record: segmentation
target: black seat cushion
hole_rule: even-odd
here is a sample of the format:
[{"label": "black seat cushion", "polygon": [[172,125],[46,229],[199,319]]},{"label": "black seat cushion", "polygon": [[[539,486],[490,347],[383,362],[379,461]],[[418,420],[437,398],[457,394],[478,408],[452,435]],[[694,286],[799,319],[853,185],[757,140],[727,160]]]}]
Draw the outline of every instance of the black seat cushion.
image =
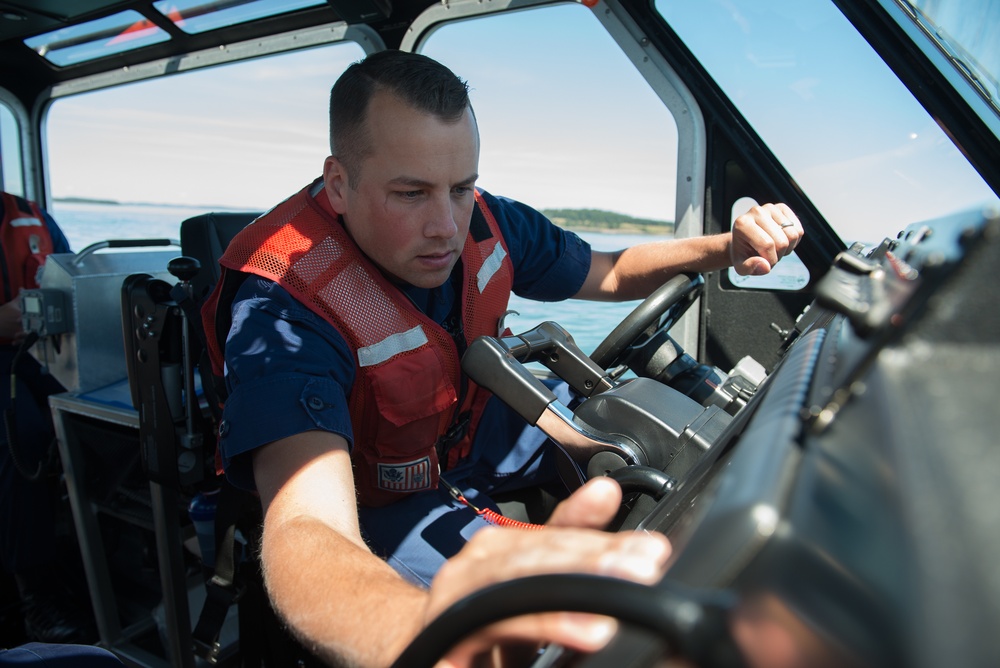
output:
[{"label": "black seat cushion", "polygon": [[218,261],[234,236],[248,224],[259,216],[260,212],[211,212],[186,219],[181,225],[180,236],[182,253],[199,261],[202,269],[192,281],[195,298],[199,300],[218,283],[220,275]]}]

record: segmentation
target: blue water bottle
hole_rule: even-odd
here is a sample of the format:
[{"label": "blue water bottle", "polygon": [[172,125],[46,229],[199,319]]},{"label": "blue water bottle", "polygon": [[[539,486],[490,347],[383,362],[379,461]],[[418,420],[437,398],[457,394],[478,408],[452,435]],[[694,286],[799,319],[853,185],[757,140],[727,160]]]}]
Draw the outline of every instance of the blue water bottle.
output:
[{"label": "blue water bottle", "polygon": [[215,561],[215,518],[217,506],[218,490],[210,490],[197,493],[192,500],[189,507],[189,516],[194,526],[202,559],[203,567],[210,571],[214,571]]}]

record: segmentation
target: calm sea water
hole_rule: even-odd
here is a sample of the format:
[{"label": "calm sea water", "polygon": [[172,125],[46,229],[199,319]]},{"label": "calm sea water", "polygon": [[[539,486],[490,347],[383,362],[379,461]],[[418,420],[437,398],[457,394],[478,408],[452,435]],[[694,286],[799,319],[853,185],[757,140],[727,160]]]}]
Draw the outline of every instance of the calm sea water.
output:
[{"label": "calm sea water", "polygon": [[[74,251],[79,251],[91,244],[110,239],[179,239],[179,224],[187,218],[207,212],[205,208],[140,205],[103,205],[87,203],[56,202],[50,212],[66,235]],[[639,302],[628,302],[613,304],[568,300],[556,303],[536,302],[519,298],[515,294],[511,300],[510,308],[519,313],[507,318],[506,322],[515,334],[527,330],[544,321],[555,321],[570,333],[584,352],[590,353],[603,339]],[[615,250],[662,237],[622,234],[582,233],[582,237],[598,250]]]}]

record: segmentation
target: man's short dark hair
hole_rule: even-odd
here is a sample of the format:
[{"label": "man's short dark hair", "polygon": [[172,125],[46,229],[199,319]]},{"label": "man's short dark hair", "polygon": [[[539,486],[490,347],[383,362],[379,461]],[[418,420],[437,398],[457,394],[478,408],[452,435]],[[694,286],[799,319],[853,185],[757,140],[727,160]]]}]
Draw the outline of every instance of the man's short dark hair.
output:
[{"label": "man's short dark hair", "polygon": [[366,124],[366,113],[373,95],[379,91],[392,93],[414,108],[431,114],[446,122],[457,122],[470,106],[467,83],[442,64],[426,56],[397,50],[388,50],[373,54],[351,65],[339,78],[332,88],[330,98],[330,135],[331,153],[345,165],[349,186],[356,189],[363,159],[371,152],[372,142]]}]

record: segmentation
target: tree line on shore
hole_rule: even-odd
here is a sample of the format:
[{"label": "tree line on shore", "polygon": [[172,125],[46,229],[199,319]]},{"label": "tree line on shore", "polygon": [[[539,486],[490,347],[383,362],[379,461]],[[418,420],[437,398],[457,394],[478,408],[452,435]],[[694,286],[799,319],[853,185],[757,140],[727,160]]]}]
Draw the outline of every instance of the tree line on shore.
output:
[{"label": "tree line on shore", "polygon": [[570,229],[595,230],[629,233],[641,233],[672,234],[674,229],[674,222],[632,217],[628,215],[599,209],[541,209],[542,213],[559,226]]}]

